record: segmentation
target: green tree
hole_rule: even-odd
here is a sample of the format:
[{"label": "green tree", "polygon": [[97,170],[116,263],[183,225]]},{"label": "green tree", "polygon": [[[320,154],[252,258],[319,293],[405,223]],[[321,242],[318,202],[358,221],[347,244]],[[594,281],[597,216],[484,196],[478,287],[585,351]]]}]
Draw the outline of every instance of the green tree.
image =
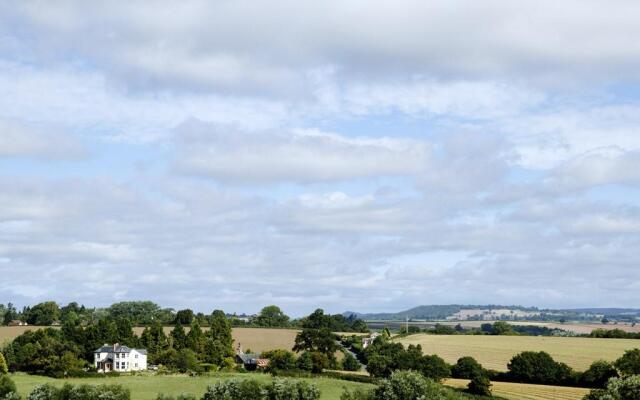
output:
[{"label": "green tree", "polygon": [[446,378],[450,377],[450,366],[440,357],[436,355],[425,355],[420,359],[419,364],[418,371],[422,373],[426,377],[431,379],[435,381],[439,381]]},{"label": "green tree", "polygon": [[436,399],[445,399],[450,398],[447,390],[442,386],[414,371],[397,371],[392,374],[390,378],[382,381],[377,388],[374,389],[374,398],[377,400],[413,400]]},{"label": "green tree", "polygon": [[148,350],[150,362],[155,362],[155,357],[160,353],[165,350],[169,347],[167,338],[164,332],[163,327],[160,323],[156,321],[150,327],[145,328],[141,336],[141,344]]},{"label": "green tree", "polygon": [[640,349],[636,348],[637,349],[627,350],[622,357],[619,358],[615,363],[616,368],[620,371],[623,376],[640,375]]},{"label": "green tree", "polygon": [[342,368],[346,371],[356,371],[360,370],[361,366],[357,359],[350,353],[346,353],[344,358],[342,361]]},{"label": "green tree", "polygon": [[49,326],[55,321],[60,320],[60,310],[58,305],[52,301],[40,303],[30,308],[26,315],[26,320],[29,324],[33,325],[42,326]]},{"label": "green tree", "polygon": [[263,308],[260,312],[255,321],[258,326],[265,327],[285,327],[289,325],[289,317],[278,307],[274,305],[270,305]]},{"label": "green tree", "polygon": [[298,369],[305,371],[312,371],[313,367],[313,360],[310,352],[303,352],[298,358],[296,362],[296,365]]},{"label": "green tree", "polygon": [[468,390],[471,394],[485,396],[491,396],[491,383],[489,379],[485,373],[481,372],[475,372],[472,377],[468,385]]},{"label": "green tree", "polygon": [[204,348],[205,336],[197,320],[194,320],[191,325],[189,332],[187,335],[186,341],[187,347],[194,351],[198,356],[204,352]]},{"label": "green tree", "polygon": [[635,400],[640,399],[640,375],[635,375],[624,379],[616,378],[611,379],[608,383],[606,389],[596,389],[591,391],[588,395],[584,397],[584,400]]},{"label": "green tree", "polygon": [[175,323],[179,323],[183,325],[190,325],[193,321],[195,317],[193,311],[189,309],[183,309],[185,310],[180,310],[176,313],[175,322]]},{"label": "green tree", "polygon": [[177,322],[174,328],[170,334],[172,341],[173,346],[176,350],[180,350],[188,347],[187,344],[187,336],[181,323]]},{"label": "green tree", "polygon": [[233,344],[231,323],[222,310],[215,310],[211,316],[211,329],[205,334],[204,351],[204,360],[209,363],[221,366],[226,358],[233,356]]},{"label": "green tree", "polygon": [[609,380],[612,378],[619,377],[618,372],[612,363],[605,361],[597,361],[592,363],[588,370],[582,373],[580,379],[581,386],[596,388],[604,388]]},{"label": "green tree", "polygon": [[2,320],[3,325],[7,325],[12,321],[17,319],[18,317],[18,313],[16,309],[12,303],[8,303],[4,314],[3,321]]},{"label": "green tree", "polygon": [[0,375],[3,375],[8,374],[8,366],[5,358],[3,354],[1,352],[0,354]]},{"label": "green tree", "polygon": [[326,355],[328,359],[333,360],[335,359],[335,353],[339,347],[337,343],[337,336],[331,332],[328,328],[315,329],[311,328],[305,328],[296,335],[293,351],[297,352],[306,351],[319,352]]},{"label": "green tree", "polygon": [[10,379],[8,375],[0,375],[0,399],[4,398],[8,395],[12,393],[17,393],[17,389],[15,383]]},{"label": "green tree", "polygon": [[296,360],[295,355],[291,352],[287,350],[281,349],[275,349],[277,350],[266,351],[261,354],[261,358],[269,359],[268,371],[284,371],[296,369]]},{"label": "green tree", "polygon": [[451,370],[451,374],[453,378],[464,379],[471,379],[474,375],[478,374],[482,374],[484,371],[482,366],[472,357],[467,356],[458,359],[456,364],[452,366]]},{"label": "green tree", "polygon": [[566,364],[556,362],[547,352],[535,352],[527,351],[514,356],[511,360],[508,365],[509,374],[511,378],[519,382],[546,384],[557,384],[566,382],[571,378],[572,370]]},{"label": "green tree", "polygon": [[179,372],[184,373],[190,371],[196,372],[200,370],[199,366],[198,359],[196,355],[192,350],[187,348],[182,348],[178,353],[176,359],[176,367]]}]

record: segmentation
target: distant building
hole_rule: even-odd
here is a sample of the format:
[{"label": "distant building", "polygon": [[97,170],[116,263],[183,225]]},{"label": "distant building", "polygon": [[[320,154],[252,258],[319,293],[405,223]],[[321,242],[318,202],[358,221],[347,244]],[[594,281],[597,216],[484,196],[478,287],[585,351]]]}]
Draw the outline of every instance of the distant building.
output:
[{"label": "distant building", "polygon": [[373,343],[377,337],[381,336],[381,334],[376,332],[374,332],[368,337],[366,337],[362,338],[362,345],[363,349],[365,349],[369,346],[373,344]]},{"label": "distant building", "polygon": [[266,368],[269,364],[269,359],[261,358],[259,354],[244,353],[241,344],[239,344],[236,353],[236,362],[239,364],[243,364],[244,368],[249,371],[252,371]]},{"label": "distant building", "polygon": [[25,322],[20,320],[12,320],[6,325],[11,326],[28,326],[28,323]]},{"label": "distant building", "polygon": [[106,344],[94,351],[94,366],[98,372],[112,372],[110,371],[123,372],[147,370],[147,351],[143,349],[133,349],[116,343],[112,345]]}]

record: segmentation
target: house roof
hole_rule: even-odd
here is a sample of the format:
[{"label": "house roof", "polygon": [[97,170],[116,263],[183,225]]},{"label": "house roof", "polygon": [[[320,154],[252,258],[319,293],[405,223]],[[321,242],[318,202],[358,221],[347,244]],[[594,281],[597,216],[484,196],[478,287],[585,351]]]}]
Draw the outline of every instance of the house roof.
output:
[{"label": "house roof", "polygon": [[133,349],[126,346],[117,344],[111,345],[106,344],[101,347],[95,350],[96,353],[104,353],[102,352],[111,353],[129,353],[134,350],[141,354],[146,355],[147,353],[146,349]]},{"label": "house roof", "polygon": [[237,356],[241,359],[244,364],[256,364],[258,359],[259,359],[259,355],[255,354],[238,354]]}]

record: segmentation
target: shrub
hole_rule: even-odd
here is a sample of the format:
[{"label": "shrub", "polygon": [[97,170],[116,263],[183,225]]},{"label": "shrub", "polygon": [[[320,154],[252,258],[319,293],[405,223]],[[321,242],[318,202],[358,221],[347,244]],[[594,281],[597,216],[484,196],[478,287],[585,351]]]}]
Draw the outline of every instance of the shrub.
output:
[{"label": "shrub", "polygon": [[447,390],[442,386],[416,372],[410,371],[398,371],[393,373],[389,379],[383,381],[374,391],[373,396],[375,400],[413,400],[436,399],[446,399],[448,394]]},{"label": "shrub", "polygon": [[17,391],[15,383],[10,379],[8,375],[0,375],[0,398],[2,398],[11,393],[17,393]]},{"label": "shrub", "polygon": [[605,387],[609,379],[620,376],[613,364],[606,361],[597,361],[592,363],[588,370],[583,373],[580,378],[580,382],[582,386],[596,388],[601,388]]},{"label": "shrub", "polygon": [[426,377],[434,380],[439,381],[445,378],[450,377],[451,372],[450,367],[442,358],[436,355],[428,355],[421,358],[419,362],[419,369],[422,374]]},{"label": "shrub", "polygon": [[303,352],[298,358],[296,362],[297,368],[304,371],[311,371],[313,368],[313,361],[310,352]]},{"label": "shrub", "polygon": [[485,396],[491,396],[491,383],[488,377],[484,373],[480,372],[475,372],[471,378],[471,380],[468,385],[468,390],[471,394]]},{"label": "shrub", "polygon": [[163,394],[158,394],[156,400],[196,400],[196,396],[189,394],[183,393],[176,396],[167,395]]},{"label": "shrub", "polygon": [[284,370],[284,371],[296,369],[296,360],[295,355],[291,352],[287,350],[280,349],[276,349],[262,353],[261,358],[269,359],[268,371],[279,370]]},{"label": "shrub", "polygon": [[627,379],[615,378],[611,379],[607,385],[606,389],[596,389],[591,391],[588,395],[584,397],[584,400],[635,400],[640,399],[640,375],[638,375],[625,378]]},{"label": "shrub", "polygon": [[55,400],[59,399],[60,395],[60,390],[52,385],[47,384],[37,386],[28,396],[26,400]]},{"label": "shrub", "polygon": [[527,351],[514,356],[508,364],[509,377],[519,382],[546,384],[556,384],[568,382],[572,376],[572,369],[565,364],[556,362],[547,352],[535,352]]},{"label": "shrub", "polygon": [[636,375],[640,375],[640,349],[636,348],[636,349],[626,351],[624,355],[618,359],[615,363],[615,365],[622,374],[624,376]]},{"label": "shrub", "polygon": [[471,379],[476,374],[483,374],[484,370],[480,363],[479,363],[472,357],[462,357],[457,360],[456,364],[452,366],[451,370],[451,374],[453,378],[464,379]]},{"label": "shrub", "polygon": [[1,352],[0,354],[0,375],[8,374],[8,366],[3,354]]},{"label": "shrub", "polygon": [[219,381],[213,385],[208,387],[202,400],[231,400],[254,399],[258,400],[265,399],[266,393],[259,382],[253,379],[242,380],[238,379],[229,379],[231,380]]},{"label": "shrub", "polygon": [[346,371],[357,371],[361,368],[360,364],[356,358],[350,353],[346,353],[344,358],[342,362],[342,368]]},{"label": "shrub", "polygon": [[361,389],[356,389],[353,391],[349,391],[346,387],[341,395],[340,400],[373,400],[373,391],[365,391]]}]

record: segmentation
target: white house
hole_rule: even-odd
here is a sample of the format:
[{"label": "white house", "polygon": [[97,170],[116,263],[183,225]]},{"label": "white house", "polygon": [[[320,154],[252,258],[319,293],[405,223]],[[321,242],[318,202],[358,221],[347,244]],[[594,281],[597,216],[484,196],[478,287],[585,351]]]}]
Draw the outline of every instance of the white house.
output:
[{"label": "white house", "polygon": [[105,344],[94,352],[94,365],[98,372],[112,372],[110,371],[123,372],[138,371],[147,369],[147,352],[143,349],[133,349],[116,343],[112,345]]},{"label": "white house", "polygon": [[365,349],[369,346],[373,344],[373,343],[377,337],[381,336],[381,334],[377,332],[373,332],[369,337],[363,337],[362,340],[362,348]]}]

